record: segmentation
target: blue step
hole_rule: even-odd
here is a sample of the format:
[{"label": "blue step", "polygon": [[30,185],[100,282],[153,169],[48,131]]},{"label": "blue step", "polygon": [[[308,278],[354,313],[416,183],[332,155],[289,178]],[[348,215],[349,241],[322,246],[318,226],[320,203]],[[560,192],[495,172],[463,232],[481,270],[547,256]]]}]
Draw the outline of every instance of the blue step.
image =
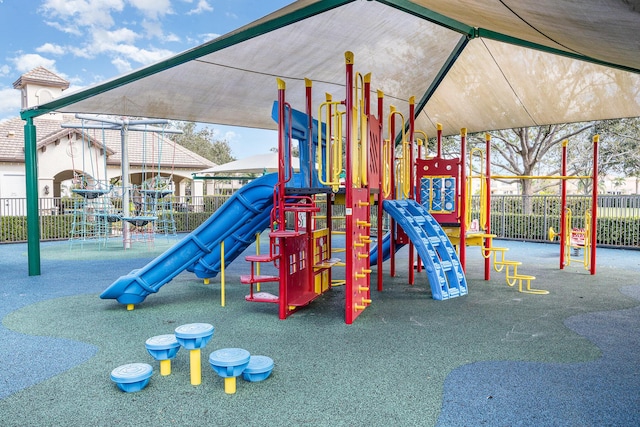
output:
[{"label": "blue step", "polygon": [[468,294],[467,282],[455,249],[442,228],[426,209],[413,200],[385,200],[383,204],[384,209],[404,230],[416,249],[425,266],[425,270],[430,284],[433,299],[442,300]]}]

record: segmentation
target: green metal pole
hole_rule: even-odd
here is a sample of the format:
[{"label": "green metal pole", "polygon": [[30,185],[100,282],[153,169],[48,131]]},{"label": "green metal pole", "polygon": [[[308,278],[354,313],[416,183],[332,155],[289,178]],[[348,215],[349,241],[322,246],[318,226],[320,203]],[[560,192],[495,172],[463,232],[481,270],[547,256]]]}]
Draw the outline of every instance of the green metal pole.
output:
[{"label": "green metal pole", "polygon": [[36,128],[33,122],[33,118],[29,117],[26,121],[24,128],[25,150],[26,186],[27,224],[28,262],[28,272],[29,276],[36,276],[41,274],[40,263],[40,227],[39,222],[38,189],[37,154],[36,144],[37,146]]}]

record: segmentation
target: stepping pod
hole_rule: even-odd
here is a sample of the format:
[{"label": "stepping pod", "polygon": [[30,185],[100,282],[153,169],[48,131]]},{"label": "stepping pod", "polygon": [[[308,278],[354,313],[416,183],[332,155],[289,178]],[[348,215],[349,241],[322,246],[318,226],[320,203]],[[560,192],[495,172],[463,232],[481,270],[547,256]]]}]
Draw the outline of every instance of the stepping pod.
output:
[{"label": "stepping pod", "polygon": [[220,377],[224,378],[224,385],[225,393],[232,394],[236,393],[236,377],[242,374],[245,369],[248,365],[251,357],[249,352],[243,349],[237,348],[227,348],[212,352],[209,357],[209,362],[212,368]]},{"label": "stepping pod", "polygon": [[259,355],[253,356],[253,354],[250,358],[249,363],[245,369],[242,374],[244,380],[251,382],[257,382],[262,381],[268,378],[273,370],[274,364],[273,360],[266,356]]},{"label": "stepping pod", "polygon": [[136,392],[141,390],[146,387],[153,372],[152,368],[149,364],[143,363],[133,363],[120,366],[114,369],[111,373],[111,380],[115,382],[120,390],[127,392]]},{"label": "stepping pod", "polygon": [[171,374],[171,361],[176,355],[180,348],[180,344],[177,340],[174,334],[166,334],[152,337],[146,340],[145,346],[150,355],[156,360],[160,361],[160,372],[163,377]]},{"label": "stepping pod", "polygon": [[201,353],[200,349],[206,345],[213,335],[215,329],[212,325],[204,323],[193,323],[180,326],[175,329],[175,336],[180,345],[190,351],[190,377],[192,386],[201,384]]}]

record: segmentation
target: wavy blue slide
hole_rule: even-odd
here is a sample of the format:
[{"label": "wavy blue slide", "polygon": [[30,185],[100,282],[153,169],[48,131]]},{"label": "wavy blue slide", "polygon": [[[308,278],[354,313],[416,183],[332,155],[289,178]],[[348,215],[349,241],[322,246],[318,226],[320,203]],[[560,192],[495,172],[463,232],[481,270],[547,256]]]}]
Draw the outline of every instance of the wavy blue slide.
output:
[{"label": "wavy blue slide", "polygon": [[255,235],[269,226],[270,212],[273,205],[273,192],[278,176],[275,172],[256,179],[241,188],[208,219],[182,240],[142,268],[134,270],[118,279],[102,292],[100,299],[115,299],[122,304],[137,304],[143,301],[149,294],[154,293],[180,273],[186,269],[192,271],[199,277],[214,277],[220,270],[220,243],[225,241],[225,262],[229,263],[244,251],[255,239]]},{"label": "wavy blue slide", "polygon": [[440,300],[466,295],[468,291],[466,278],[455,250],[445,232],[429,212],[414,200],[385,200],[382,207],[397,223],[404,230],[416,249],[425,267],[425,271],[429,281],[433,299]]}]

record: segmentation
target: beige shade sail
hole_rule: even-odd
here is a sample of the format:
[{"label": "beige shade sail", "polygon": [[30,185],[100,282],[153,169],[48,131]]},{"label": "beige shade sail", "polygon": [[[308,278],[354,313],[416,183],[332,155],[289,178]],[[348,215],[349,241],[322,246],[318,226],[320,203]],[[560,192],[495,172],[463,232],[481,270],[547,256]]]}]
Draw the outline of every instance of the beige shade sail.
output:
[{"label": "beige shade sail", "polygon": [[[442,122],[445,134],[457,134],[462,126],[473,132],[567,122],[640,116],[640,0],[300,0],[237,30],[155,64],[65,96],[21,113],[31,131],[33,118],[54,111],[168,119],[268,129],[277,127],[270,114],[277,93],[276,77],[287,82],[286,98],[294,109],[305,111],[305,77],[313,81],[313,112],[329,92],[335,101],[345,99],[345,51],[354,52],[356,72],[371,73],[371,90],[384,92],[385,122],[391,104],[408,119],[409,99],[416,97],[417,128],[433,136],[437,122]],[[38,240],[37,173],[34,132],[25,133],[25,155],[27,170],[29,249],[29,275],[39,274],[39,256],[34,242]],[[373,93],[372,104],[378,101]]]},{"label": "beige shade sail", "polygon": [[313,80],[314,113],[327,92],[336,100],[345,99],[344,53],[348,50],[355,54],[355,71],[371,74],[371,91],[382,90],[386,112],[391,104],[407,117],[409,97],[416,96],[417,127],[432,136],[437,122],[443,123],[445,134],[457,134],[462,126],[471,132],[557,123],[640,116],[640,13],[637,0],[543,0],[534,2],[521,0],[488,0],[306,1],[299,1],[242,28],[159,63],[69,95],[23,113],[23,117],[57,111],[174,119],[268,129],[276,129],[270,112],[277,95],[276,76],[287,82],[287,100],[293,108],[304,110],[304,77]]}]

